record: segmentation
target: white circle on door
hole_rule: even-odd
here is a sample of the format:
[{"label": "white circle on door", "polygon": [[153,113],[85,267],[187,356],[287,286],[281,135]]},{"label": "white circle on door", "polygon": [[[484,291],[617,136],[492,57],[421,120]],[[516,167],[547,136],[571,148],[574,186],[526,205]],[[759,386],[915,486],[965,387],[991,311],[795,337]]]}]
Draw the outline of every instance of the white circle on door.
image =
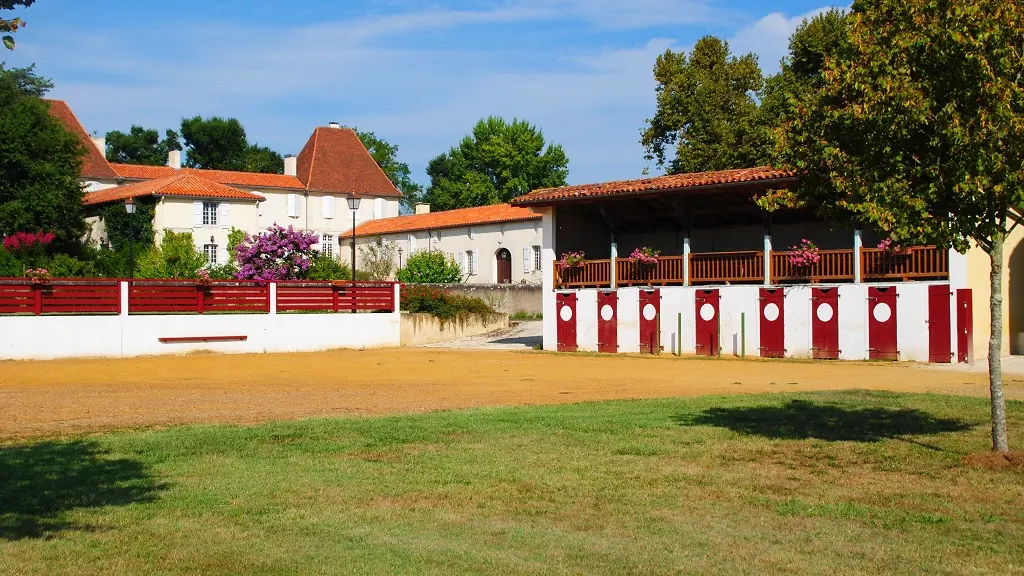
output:
[{"label": "white circle on door", "polygon": [[646,320],[650,321],[654,320],[657,314],[657,311],[653,304],[648,303],[644,306],[643,311],[643,316]]},{"label": "white circle on door", "polygon": [[566,305],[567,306],[562,306],[559,312],[559,316],[563,321],[567,322],[571,320],[573,316],[573,311],[571,307]]},{"label": "white circle on door", "polygon": [[765,318],[768,322],[773,322],[778,319],[780,315],[780,311],[778,306],[774,303],[770,303],[765,306],[763,313]]},{"label": "white circle on door", "polygon": [[879,303],[874,308],[872,314],[875,320],[881,323],[887,322],[892,317],[892,311],[889,305],[885,303]]},{"label": "white circle on door", "polygon": [[831,305],[827,303],[822,303],[817,307],[816,311],[816,315],[818,319],[822,322],[828,322],[832,319],[834,315],[834,311]]},{"label": "white circle on door", "polygon": [[602,319],[607,322],[611,320],[614,315],[614,311],[610,305],[606,304],[602,306],[600,314]]},{"label": "white circle on door", "polygon": [[714,306],[709,303],[706,303],[701,306],[700,310],[700,314],[701,318],[705,321],[711,321],[715,316],[715,310]]}]

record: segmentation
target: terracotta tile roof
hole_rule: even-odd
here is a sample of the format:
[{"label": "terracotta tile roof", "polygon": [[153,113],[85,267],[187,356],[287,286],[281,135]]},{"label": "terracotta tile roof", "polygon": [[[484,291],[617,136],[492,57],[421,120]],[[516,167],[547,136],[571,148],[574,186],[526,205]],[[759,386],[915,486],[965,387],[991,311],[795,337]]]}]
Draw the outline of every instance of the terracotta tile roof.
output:
[{"label": "terracotta tile roof", "polygon": [[112,167],[122,179],[145,180],[162,178],[179,173],[190,173],[221,184],[249,187],[291,189],[304,189],[303,184],[295,177],[275,174],[183,168],[178,170],[165,166],[151,166],[111,163]]},{"label": "terracotta tile roof", "polygon": [[84,205],[95,205],[124,200],[129,197],[154,196],[178,196],[200,198],[212,198],[260,201],[265,198],[257,194],[230,187],[187,172],[177,172],[168,177],[134,183],[89,193],[85,197],[83,201]]},{"label": "terracotta tile roof", "polygon": [[513,206],[545,205],[582,199],[652,194],[664,191],[671,191],[745,183],[778,181],[789,181],[795,178],[795,172],[774,169],[767,166],[762,167],[672,175],[650,178],[539,189],[511,201]]},{"label": "terracotta tile roof", "polygon": [[[527,208],[518,208],[505,204],[485,206],[402,216],[369,221],[356,227],[356,233],[360,236],[372,236],[398,233],[510,222],[534,220],[540,219],[543,215]],[[351,237],[350,230],[341,237]]]},{"label": "terracotta tile roof", "polygon": [[107,179],[117,179],[118,175],[113,169],[91,139],[91,138],[65,101],[57,100],[44,100],[49,106],[50,115],[62,123],[68,131],[77,136],[86,152],[83,161],[81,176],[85,177]]},{"label": "terracotta tile roof", "polygon": [[392,197],[400,197],[401,193],[386,176],[363,145],[354,130],[346,128],[317,127],[297,157],[297,177],[309,190],[332,193]]}]

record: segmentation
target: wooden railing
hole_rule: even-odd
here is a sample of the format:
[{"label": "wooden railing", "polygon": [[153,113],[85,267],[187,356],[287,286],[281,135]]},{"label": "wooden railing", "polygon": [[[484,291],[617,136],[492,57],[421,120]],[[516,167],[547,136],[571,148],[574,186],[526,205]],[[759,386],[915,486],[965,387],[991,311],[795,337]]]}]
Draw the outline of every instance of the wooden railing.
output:
[{"label": "wooden railing", "polygon": [[861,268],[863,281],[898,279],[903,280],[926,279],[944,279],[949,277],[948,251],[931,246],[909,248],[896,253],[874,248],[864,248],[861,252]]},{"label": "wooden railing", "polygon": [[771,280],[773,284],[810,282],[815,283],[823,281],[832,282],[854,281],[854,249],[844,249],[842,250],[819,250],[819,262],[805,266],[795,266],[790,261],[790,252],[786,251],[778,252],[772,252],[771,264],[772,268]]},{"label": "wooden railing", "polygon": [[586,260],[580,266],[562,267],[556,261],[555,268],[555,286],[568,288],[583,287],[597,287],[610,286],[611,280],[610,267],[610,260]]},{"label": "wooden railing", "polygon": [[659,256],[656,264],[647,265],[621,258],[616,260],[616,277],[618,286],[649,285],[682,285],[684,280],[684,260],[682,256]]},{"label": "wooden railing", "polygon": [[699,284],[730,283],[737,282],[764,282],[764,261],[763,252],[757,251],[698,253],[690,254],[690,284]]},{"label": "wooden railing", "polygon": [[120,310],[120,288],[117,280],[95,279],[67,280],[56,279],[45,283],[36,283],[23,279],[1,279],[0,284],[0,314],[118,314]]}]

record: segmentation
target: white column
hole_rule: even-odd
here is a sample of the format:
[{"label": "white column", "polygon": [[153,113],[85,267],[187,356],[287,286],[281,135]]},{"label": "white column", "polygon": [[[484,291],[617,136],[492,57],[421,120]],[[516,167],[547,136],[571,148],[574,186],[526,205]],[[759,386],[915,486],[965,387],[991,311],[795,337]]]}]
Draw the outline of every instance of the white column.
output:
[{"label": "white column", "polygon": [[861,259],[861,251],[863,243],[862,236],[862,231],[858,225],[854,230],[854,282],[859,284],[862,280]]},{"label": "white column", "polygon": [[268,314],[272,316],[277,315],[277,289],[278,287],[276,282],[272,282],[269,284],[270,294],[270,301],[269,310]]},{"label": "white column", "polygon": [[554,269],[556,257],[555,234],[555,212],[553,207],[547,207],[543,209],[542,224],[542,277],[543,289],[542,293],[543,309],[543,349],[549,351],[557,351],[557,321],[556,298],[554,283]]},{"label": "white column", "polygon": [[689,257],[691,252],[690,245],[690,238],[687,232],[683,238],[683,245],[682,249],[683,255],[683,280],[684,286],[689,286]]},{"label": "white column", "polygon": [[617,288],[617,261],[618,255],[617,248],[617,244],[614,233],[611,234],[610,259],[610,286],[613,290]]},{"label": "white column", "polygon": [[763,249],[763,263],[764,285],[771,285],[771,262],[772,240],[771,230],[767,228],[764,234]]}]

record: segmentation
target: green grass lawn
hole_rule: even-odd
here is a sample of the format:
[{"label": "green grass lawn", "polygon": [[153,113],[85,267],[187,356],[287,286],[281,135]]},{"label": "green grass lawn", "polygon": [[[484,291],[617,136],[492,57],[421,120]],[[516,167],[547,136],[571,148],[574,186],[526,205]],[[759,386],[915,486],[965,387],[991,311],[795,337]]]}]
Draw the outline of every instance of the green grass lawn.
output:
[{"label": "green grass lawn", "polygon": [[[616,574],[632,573],[805,574],[1024,573],[1024,469],[985,469],[964,465],[964,455],[988,447],[987,402],[973,398],[855,392],[611,402],[534,408],[493,409],[381,418],[316,420],[245,427],[208,426],[107,434],[70,440],[0,445],[0,574],[384,574],[537,573]],[[1010,403],[1011,431],[1024,429],[1024,403]]]}]

